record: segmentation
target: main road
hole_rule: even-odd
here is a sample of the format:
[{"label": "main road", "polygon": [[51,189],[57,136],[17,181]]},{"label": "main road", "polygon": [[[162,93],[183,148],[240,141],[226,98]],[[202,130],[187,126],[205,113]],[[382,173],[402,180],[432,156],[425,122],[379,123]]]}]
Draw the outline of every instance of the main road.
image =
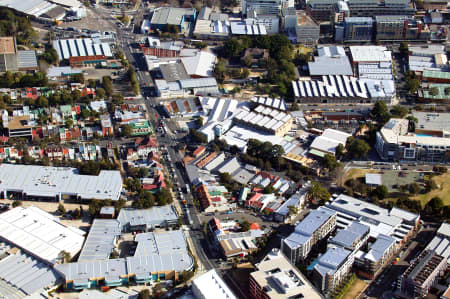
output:
[{"label": "main road", "polygon": [[[134,43],[133,34],[126,28],[120,28],[114,24],[117,29],[117,44],[122,50],[129,63],[136,69],[137,76],[141,89],[143,98],[148,114],[149,119],[154,128],[158,128],[161,117],[156,109],[157,103],[150,95],[148,91],[149,87],[153,86],[153,82],[151,76],[146,70],[145,62],[141,54],[134,49],[132,43]],[[207,245],[201,230],[202,226],[198,217],[198,212],[192,200],[191,194],[188,189],[183,195],[189,204],[182,209],[183,216],[187,219],[187,214],[190,214],[191,223],[187,222],[193,230],[188,231],[193,243],[198,257],[205,270],[209,270],[214,268],[213,262],[209,259],[204,250]],[[185,170],[181,162],[181,158],[176,148],[177,143],[180,136],[169,130],[166,135],[155,131],[159,145],[165,145],[170,161],[167,161],[167,167],[172,168],[175,174],[174,178],[180,188],[189,184]],[[111,22],[108,13],[103,10],[95,10],[98,14],[102,15],[104,19]]]}]

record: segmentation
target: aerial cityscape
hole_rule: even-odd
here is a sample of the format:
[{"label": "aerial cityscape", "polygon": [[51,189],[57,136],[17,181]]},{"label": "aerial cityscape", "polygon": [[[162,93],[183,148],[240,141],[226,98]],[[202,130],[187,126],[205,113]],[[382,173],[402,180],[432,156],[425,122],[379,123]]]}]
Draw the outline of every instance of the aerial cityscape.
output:
[{"label": "aerial cityscape", "polygon": [[416,299],[450,299],[450,1],[439,0],[0,0],[0,298],[119,299],[179,298],[184,299]]}]

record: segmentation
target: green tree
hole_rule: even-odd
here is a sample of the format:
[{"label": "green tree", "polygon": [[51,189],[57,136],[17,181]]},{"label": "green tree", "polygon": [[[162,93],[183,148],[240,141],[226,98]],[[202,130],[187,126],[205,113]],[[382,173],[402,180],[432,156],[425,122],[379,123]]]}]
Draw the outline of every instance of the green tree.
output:
[{"label": "green tree", "polygon": [[413,116],[409,116],[406,118],[409,122],[408,123],[408,131],[410,132],[414,132],[415,130],[416,124],[418,121],[419,120],[415,117]]},{"label": "green tree", "polygon": [[336,150],[335,154],[337,159],[340,159],[343,155],[344,154],[345,148],[342,144],[339,144],[336,148]]},{"label": "green tree", "polygon": [[49,47],[42,55],[42,59],[46,61],[49,64],[56,64],[58,61],[58,55],[56,50],[52,47]]},{"label": "green tree", "polygon": [[123,126],[121,131],[121,135],[125,137],[131,137],[133,134],[133,128],[131,127],[132,126],[127,124]]},{"label": "green tree", "polygon": [[245,220],[241,222],[239,226],[240,226],[240,230],[241,232],[245,232],[250,230],[250,226],[251,226],[250,222],[246,220]]},{"label": "green tree", "polygon": [[408,55],[409,50],[408,43],[406,42],[401,42],[399,48],[400,54],[405,57],[409,56]]},{"label": "green tree", "polygon": [[65,120],[65,126],[69,128],[72,128],[74,123],[72,118],[68,118],[66,119]]},{"label": "green tree", "polygon": [[22,206],[22,201],[18,200],[14,200],[12,204],[13,209],[14,208],[20,206]]},{"label": "green tree", "polygon": [[444,204],[441,198],[439,197],[433,197],[426,205],[425,207],[431,210],[433,214],[440,214],[440,210],[444,207]]},{"label": "green tree", "polygon": [[324,159],[323,157],[322,164],[323,166],[331,171],[335,169],[338,164],[338,163],[335,156],[329,154],[325,154]]},{"label": "green tree", "polygon": [[323,203],[327,202],[330,198],[331,196],[327,189],[320,184],[319,182],[313,181],[311,187],[308,191],[308,198],[311,200],[316,201],[314,202],[319,201]]},{"label": "green tree", "polygon": [[229,58],[239,56],[240,54],[243,50],[244,49],[241,44],[237,38],[230,38],[232,39],[228,39],[224,44],[222,49],[222,53],[223,57]]},{"label": "green tree", "polygon": [[437,185],[431,177],[430,179],[426,180],[425,183],[425,191],[428,192],[432,191],[433,190],[437,189]]},{"label": "green tree", "polygon": [[151,292],[147,289],[144,289],[140,291],[138,295],[138,299],[149,299],[151,298],[150,293]]},{"label": "green tree", "polygon": [[246,56],[245,58],[244,56],[243,63],[246,67],[251,67],[253,63],[253,60],[251,56]]},{"label": "green tree", "polygon": [[383,101],[377,101],[374,105],[374,106],[371,112],[371,116],[379,123],[382,125],[383,125],[389,120],[391,116],[389,113],[386,103]]},{"label": "green tree", "polygon": [[104,76],[102,79],[102,84],[107,96],[109,96],[108,97],[112,95],[113,91],[112,81],[110,77],[108,76]]},{"label": "green tree", "polygon": [[450,87],[446,87],[444,90],[445,95],[448,95],[446,96],[450,95]]},{"label": "green tree", "polygon": [[376,188],[372,193],[372,195],[377,197],[380,201],[381,200],[385,199],[388,195],[389,194],[388,189],[387,187],[383,185],[380,185],[376,187]]},{"label": "green tree", "polygon": [[194,272],[190,271],[187,271],[185,270],[180,273],[180,281],[181,279],[182,283],[186,283],[194,276]]},{"label": "green tree", "polygon": [[57,210],[57,213],[60,215],[62,215],[66,213],[66,210],[63,204],[59,203]]},{"label": "green tree", "polygon": [[412,183],[408,185],[408,189],[409,193],[414,194],[414,195],[418,193],[419,193],[420,189],[420,187],[417,183],[413,182],[415,183]]},{"label": "green tree", "polygon": [[398,105],[397,105],[393,107],[390,112],[392,116],[392,117],[399,118],[404,118],[408,113],[408,109],[405,107]]},{"label": "green tree", "polygon": [[352,157],[356,158],[360,158],[365,157],[370,150],[371,149],[368,143],[362,139],[356,139],[350,144],[350,148],[349,152]]},{"label": "green tree", "polygon": [[96,89],[96,95],[99,99],[103,99],[106,95],[106,92],[104,88],[100,88]]},{"label": "green tree", "polygon": [[298,207],[294,206],[290,205],[292,206],[288,206],[289,214],[290,215],[296,215],[298,212]]}]

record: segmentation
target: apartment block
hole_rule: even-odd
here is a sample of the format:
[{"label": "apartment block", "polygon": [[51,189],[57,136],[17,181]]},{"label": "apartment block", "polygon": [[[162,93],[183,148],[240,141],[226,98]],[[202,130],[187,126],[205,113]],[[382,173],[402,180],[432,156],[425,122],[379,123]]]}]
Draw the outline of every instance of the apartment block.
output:
[{"label": "apartment block", "polygon": [[326,295],[330,294],[335,289],[336,289],[345,278],[350,271],[354,260],[354,254],[352,251],[339,247],[328,248],[326,253],[319,257],[316,265],[314,266],[312,274],[312,280],[315,286],[319,289]]},{"label": "apartment block", "polygon": [[266,255],[260,263],[256,265],[256,271],[251,273],[249,278],[249,291],[251,298],[255,299],[286,298],[299,298],[318,299],[323,297],[311,284],[297,268],[290,263],[289,259],[284,256],[278,249],[274,249],[267,255]]},{"label": "apartment block", "polygon": [[408,121],[403,119],[391,119],[376,135],[376,149],[378,153],[383,160],[397,161],[400,160],[438,162],[444,163],[450,161],[450,138],[439,137],[435,137],[431,135],[408,133]]},{"label": "apartment block", "polygon": [[425,250],[416,259],[412,261],[406,271],[402,275],[399,280],[399,288],[403,296],[410,298],[422,298],[427,296],[430,289],[445,272],[447,268],[447,259],[431,251]]},{"label": "apartment block", "polygon": [[324,207],[319,207],[319,209],[311,211],[309,215],[304,218],[296,227],[294,232],[285,239],[282,240],[281,248],[284,253],[292,263],[296,263],[306,258],[313,247],[317,242],[324,238],[334,230],[336,226],[336,218],[337,212]]},{"label": "apartment block", "polygon": [[387,235],[379,234],[377,240],[370,247],[368,252],[360,251],[356,252],[355,258],[354,265],[359,275],[365,277],[369,279],[373,279],[378,272],[390,259],[394,255],[396,247],[396,239]]},{"label": "apartment block", "polygon": [[411,16],[407,16],[401,15],[394,16],[388,15],[390,16],[376,16],[376,40],[387,40],[391,41],[410,40],[429,40],[431,37],[431,33],[427,25]]}]

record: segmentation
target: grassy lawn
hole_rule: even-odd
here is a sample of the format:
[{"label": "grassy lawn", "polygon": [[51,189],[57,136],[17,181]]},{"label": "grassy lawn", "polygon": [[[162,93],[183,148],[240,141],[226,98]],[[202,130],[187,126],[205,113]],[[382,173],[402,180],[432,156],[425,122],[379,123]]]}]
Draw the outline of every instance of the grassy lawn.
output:
[{"label": "grassy lawn", "polygon": [[368,283],[363,280],[356,278],[352,285],[342,298],[343,299],[352,299],[357,298],[357,297],[360,293],[367,285]]},{"label": "grassy lawn", "polygon": [[355,179],[360,177],[364,177],[366,173],[380,173],[380,170],[365,169],[353,168],[351,169],[345,173],[344,182],[350,179]]},{"label": "grassy lawn", "polygon": [[439,176],[435,176],[433,179],[440,188],[425,194],[422,194],[412,197],[412,199],[420,200],[422,207],[432,198],[437,196],[441,198],[443,201],[445,206],[446,205],[450,205],[450,173],[446,173],[444,174]]}]

